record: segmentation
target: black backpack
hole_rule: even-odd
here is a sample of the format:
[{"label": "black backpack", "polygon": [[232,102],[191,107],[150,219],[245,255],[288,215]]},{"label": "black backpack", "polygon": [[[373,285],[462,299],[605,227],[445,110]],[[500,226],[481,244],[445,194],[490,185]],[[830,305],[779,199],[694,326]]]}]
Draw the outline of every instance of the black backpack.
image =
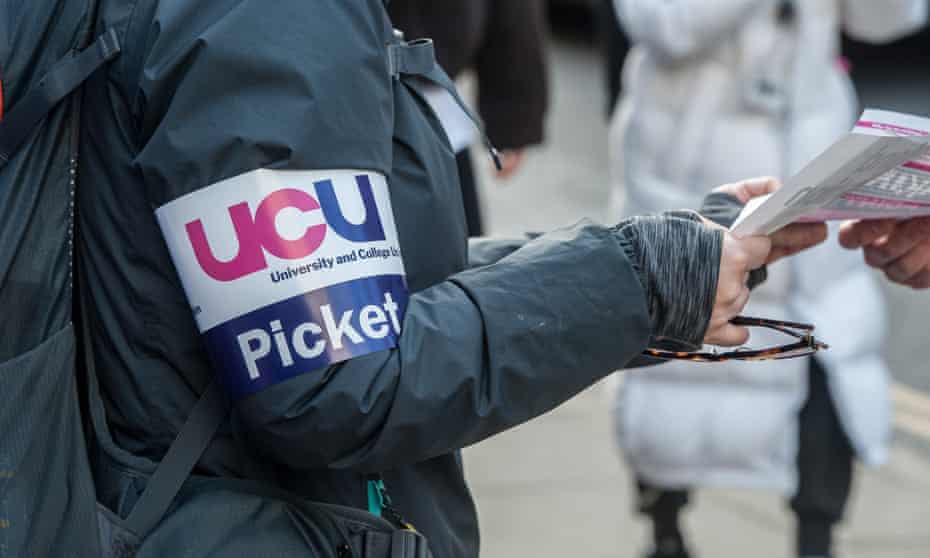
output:
[{"label": "black backpack", "polygon": [[191,476],[191,471],[226,414],[225,401],[216,384],[210,387],[197,404],[166,456],[145,482],[145,489],[127,517],[120,517],[98,503],[93,479],[103,447],[112,447],[97,386],[91,344],[82,337],[81,298],[74,283],[75,273],[75,203],[83,81],[120,54],[117,32],[96,29],[96,0],[0,1],[0,307],[0,557],[131,557],[225,555],[427,558],[430,553],[422,536],[361,510],[305,501],[262,484],[243,480]]}]

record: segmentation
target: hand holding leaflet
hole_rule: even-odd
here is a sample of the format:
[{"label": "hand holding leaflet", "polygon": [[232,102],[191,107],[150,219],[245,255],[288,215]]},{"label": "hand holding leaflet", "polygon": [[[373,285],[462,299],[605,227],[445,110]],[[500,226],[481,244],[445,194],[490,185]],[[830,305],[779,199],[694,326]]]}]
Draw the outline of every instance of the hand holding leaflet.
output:
[{"label": "hand holding leaflet", "polygon": [[757,198],[748,204],[731,229],[734,235],[769,234],[793,222],[850,219],[906,218],[930,214],[930,119],[886,111],[866,110],[852,131],[831,146],[785,183],[784,187],[766,198]]},{"label": "hand holding leaflet", "polygon": [[[771,241],[771,250],[765,264],[771,264],[778,260],[798,253],[823,242],[827,237],[827,227],[821,223],[810,222],[792,224],[768,235]],[[784,186],[774,177],[758,177],[720,186],[715,189],[714,193],[722,193],[732,196],[744,205],[741,215],[750,213]]]},{"label": "hand holding leaflet", "polygon": [[[732,351],[719,352],[715,350],[688,352],[660,346],[647,348],[643,354],[653,358],[702,362],[722,362],[732,360],[750,361],[792,358],[806,356],[828,347],[813,336],[814,326],[806,324],[737,315],[749,297],[753,271],[766,264],[809,248],[824,241],[827,235],[826,226],[821,223],[796,223],[771,234],[738,240],[728,230],[725,234],[718,286],[717,298],[704,344],[745,344],[749,334],[747,327],[759,327],[772,329],[795,339],[790,343],[770,348],[754,349],[742,348]],[[753,200],[776,192],[781,186],[777,179],[770,177],[760,177],[719,186],[705,200],[701,210],[706,227],[724,227],[736,216],[731,210]],[[668,342],[669,338],[656,340]]]}]

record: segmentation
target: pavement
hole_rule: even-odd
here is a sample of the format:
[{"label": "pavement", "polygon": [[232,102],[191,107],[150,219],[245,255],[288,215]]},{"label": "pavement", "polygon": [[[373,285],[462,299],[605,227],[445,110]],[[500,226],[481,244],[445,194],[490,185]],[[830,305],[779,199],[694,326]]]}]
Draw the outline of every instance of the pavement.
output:
[{"label": "pavement", "polygon": [[[631,477],[613,449],[608,412],[609,394],[613,380],[593,387],[547,415],[465,450],[466,473],[477,500],[482,527],[482,553],[485,558],[548,557],[630,558],[639,556],[647,540],[646,525],[633,515]],[[847,521],[838,533],[838,556],[848,558],[930,558],[930,365],[925,348],[930,338],[925,318],[930,315],[930,293],[888,286],[889,318],[888,360],[893,371],[896,435],[889,464],[877,470],[859,469]],[[547,128],[548,144],[532,151],[518,177],[506,183],[495,183],[486,164],[481,169],[483,199],[489,231],[500,236],[547,230],[586,217],[607,223],[607,157],[601,65],[593,48],[575,41],[557,40],[552,48],[552,102]],[[700,490],[684,522],[700,558],[785,558],[793,556],[793,520],[782,497],[772,493],[734,490]],[[879,84],[862,92],[867,101],[879,98],[882,107],[930,113],[930,101],[921,85],[896,84],[892,92]]]}]

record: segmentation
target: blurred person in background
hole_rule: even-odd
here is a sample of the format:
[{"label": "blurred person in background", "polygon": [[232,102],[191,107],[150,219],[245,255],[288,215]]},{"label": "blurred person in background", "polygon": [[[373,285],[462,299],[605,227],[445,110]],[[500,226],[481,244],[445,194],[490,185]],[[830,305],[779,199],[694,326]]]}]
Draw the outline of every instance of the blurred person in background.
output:
[{"label": "blurred person in background", "polygon": [[[498,178],[506,179],[513,175],[523,162],[525,148],[542,142],[547,101],[547,87],[545,41],[545,7],[542,0],[499,1],[483,0],[447,0],[440,2],[425,0],[393,0],[387,5],[393,24],[410,40],[425,37],[433,39],[439,64],[451,77],[456,78],[467,69],[474,68],[478,85],[478,109],[492,143],[500,150],[502,167],[497,173]],[[481,236],[484,232],[474,170],[468,147],[474,140],[474,129],[467,117],[442,90],[437,89],[428,101],[443,124],[456,155],[469,236]]]},{"label": "blurred person in background", "polygon": [[599,32],[606,65],[605,71],[607,103],[607,112],[608,116],[612,115],[621,91],[621,69],[626,55],[630,47],[629,40],[622,28],[616,13],[616,6],[614,0],[601,0],[600,12],[598,18]]},{"label": "blurred person in background", "polygon": [[[851,487],[854,455],[870,466],[885,462],[890,431],[889,375],[881,356],[885,309],[877,285],[857,256],[832,243],[770,268],[768,281],[756,291],[746,314],[814,323],[831,349],[812,359],[714,366],[677,362],[627,375],[615,401],[614,415],[618,444],[638,477],[638,511],[651,519],[653,530],[652,558],[690,556],[678,520],[691,488],[702,486],[773,488],[789,497],[797,522],[796,546],[798,556],[831,556],[833,528],[843,517]],[[858,109],[853,87],[839,58],[840,30],[868,42],[888,41],[918,29],[926,20],[926,0],[669,0],[615,0],[620,21],[635,44],[623,68],[623,94],[611,126],[610,145],[614,216],[631,215],[696,205],[710,186],[753,175],[790,176],[852,126]],[[752,346],[779,342],[759,335]]]}]

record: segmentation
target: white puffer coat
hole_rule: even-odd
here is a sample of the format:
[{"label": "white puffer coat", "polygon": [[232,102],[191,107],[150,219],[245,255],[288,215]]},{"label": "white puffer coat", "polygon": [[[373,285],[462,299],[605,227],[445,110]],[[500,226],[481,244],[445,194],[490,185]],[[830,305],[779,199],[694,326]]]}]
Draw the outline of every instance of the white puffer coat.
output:
[{"label": "white puffer coat", "polygon": [[[789,176],[850,128],[858,110],[852,85],[838,62],[840,27],[856,37],[877,42],[891,39],[919,28],[926,21],[926,0],[804,0],[793,3],[794,13],[780,19],[778,0],[615,0],[623,25],[635,43],[624,68],[624,95],[612,124],[610,142],[615,216],[697,207],[705,194],[715,185],[759,175]],[[806,360],[765,363],[707,365],[676,362],[626,374],[617,396],[614,414],[620,446],[635,470],[648,481],[666,487],[715,485],[767,487],[790,493],[796,487],[797,414],[806,396]],[[830,389],[845,428],[861,460],[871,465],[885,461],[890,430],[889,376],[881,355],[885,311],[877,285],[857,254],[830,243],[770,267],[769,281],[756,292],[745,314],[815,323],[818,335],[832,346],[819,357],[828,371]],[[786,342],[783,337],[753,334],[752,346]]]}]

